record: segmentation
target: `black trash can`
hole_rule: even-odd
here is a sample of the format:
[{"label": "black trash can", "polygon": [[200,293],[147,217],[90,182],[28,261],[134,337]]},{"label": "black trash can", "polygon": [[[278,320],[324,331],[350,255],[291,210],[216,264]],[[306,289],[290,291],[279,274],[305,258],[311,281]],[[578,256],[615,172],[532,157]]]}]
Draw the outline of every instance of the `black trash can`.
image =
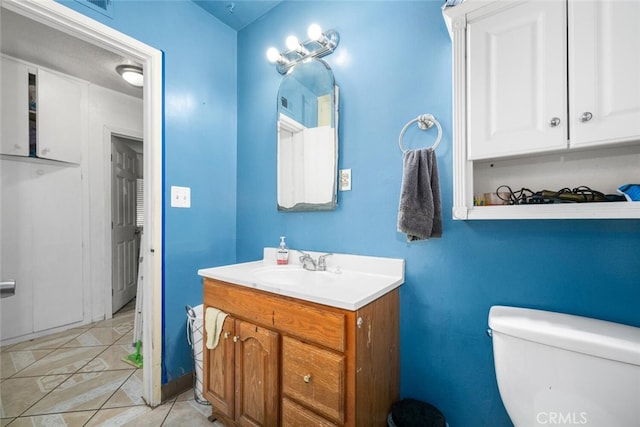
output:
[{"label": "black trash can", "polygon": [[392,405],[391,410],[388,416],[387,421],[389,427],[446,427],[447,425],[445,418],[439,410],[431,404],[414,399],[402,399]]}]

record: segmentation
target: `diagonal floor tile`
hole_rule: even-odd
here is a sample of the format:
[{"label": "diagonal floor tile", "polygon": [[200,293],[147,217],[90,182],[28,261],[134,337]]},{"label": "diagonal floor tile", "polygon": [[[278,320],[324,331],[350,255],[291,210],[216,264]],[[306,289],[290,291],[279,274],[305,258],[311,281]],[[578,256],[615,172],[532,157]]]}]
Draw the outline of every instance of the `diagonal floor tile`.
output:
[{"label": "diagonal floor tile", "polygon": [[94,415],[96,411],[84,411],[80,412],[76,412],[55,414],[27,417],[21,417],[16,419],[11,425],[11,427],[71,427],[82,426]]},{"label": "diagonal floor tile", "polygon": [[117,315],[110,319],[105,320],[94,323],[92,326],[98,328],[102,328],[106,327],[115,328],[119,330],[129,330],[133,329],[134,325],[135,314],[134,311],[131,311],[126,313]]},{"label": "diagonal floor tile", "polygon": [[43,337],[19,343],[11,346],[10,351],[31,350],[56,349],[88,330],[88,326],[86,327],[80,327],[60,332]]},{"label": "diagonal floor tile", "polygon": [[50,376],[21,378],[12,378],[3,380],[0,390],[0,418],[16,417],[22,414],[26,410],[45,396],[67,379],[70,375],[54,375]]},{"label": "diagonal floor tile", "polygon": [[137,369],[103,406],[102,409],[114,408],[141,405],[147,405],[142,396],[143,383],[142,385],[143,376],[142,369]]},{"label": "diagonal floor tile", "polygon": [[122,408],[106,409],[99,410],[93,418],[87,423],[85,427],[108,427],[112,426],[129,427],[156,427],[161,426],[171,408],[172,403],[168,403],[159,406],[153,409],[147,406],[135,406]]},{"label": "diagonal floor tile", "polygon": [[116,344],[129,345],[133,347],[135,349],[133,334],[133,329],[132,329],[120,338],[116,343]]},{"label": "diagonal floor tile", "polygon": [[68,379],[36,404],[23,414],[25,415],[36,415],[96,409],[100,408],[126,380],[135,370],[130,370],[112,371],[74,374]]},{"label": "diagonal floor tile", "polygon": [[136,367],[122,360],[132,353],[131,347],[124,345],[112,345],[98,355],[78,372],[85,372],[127,369],[135,368]]},{"label": "diagonal floor tile", "polygon": [[0,378],[7,378],[27,367],[31,365],[38,360],[41,359],[53,351],[51,350],[25,350],[23,351],[13,351],[0,353]]},{"label": "diagonal floor tile", "polygon": [[220,426],[224,427],[221,423],[212,423],[208,420],[208,416],[211,415],[211,406],[201,405],[191,399],[186,401],[176,401],[162,426],[165,427],[179,427],[186,426],[195,427],[200,426],[205,427]]},{"label": "diagonal floor tile", "polygon": [[93,328],[72,339],[63,345],[64,348],[75,347],[86,347],[95,346],[110,345],[114,343],[129,331],[121,331],[116,328],[110,327],[107,328]]},{"label": "diagonal floor tile", "polygon": [[99,347],[71,348],[63,348],[56,350],[14,375],[14,377],[19,377],[62,374],[75,373],[108,347],[101,346]]}]

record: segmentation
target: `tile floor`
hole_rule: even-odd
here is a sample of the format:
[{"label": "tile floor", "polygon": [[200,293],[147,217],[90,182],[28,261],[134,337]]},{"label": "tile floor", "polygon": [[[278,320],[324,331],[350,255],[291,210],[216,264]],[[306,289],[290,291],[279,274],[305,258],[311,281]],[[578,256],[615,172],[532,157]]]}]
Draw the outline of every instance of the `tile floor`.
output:
[{"label": "tile floor", "polygon": [[110,319],[37,339],[0,348],[0,427],[45,426],[147,426],[151,427],[190,426],[225,427],[219,423],[210,423],[207,419],[211,407],[198,404],[194,399],[193,390],[189,390],[153,409],[147,406],[141,397],[142,385],[142,370],[120,360],[135,351],[132,345],[135,303],[131,302]]}]

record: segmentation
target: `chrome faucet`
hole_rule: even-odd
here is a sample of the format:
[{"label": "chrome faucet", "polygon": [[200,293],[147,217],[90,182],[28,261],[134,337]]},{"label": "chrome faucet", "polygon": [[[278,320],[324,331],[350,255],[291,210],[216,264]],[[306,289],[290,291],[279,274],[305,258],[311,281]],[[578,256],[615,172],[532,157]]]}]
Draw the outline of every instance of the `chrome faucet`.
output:
[{"label": "chrome faucet", "polygon": [[297,250],[301,255],[299,258],[303,268],[310,271],[316,271],[317,268],[316,263],[310,255],[302,251]]},{"label": "chrome faucet", "polygon": [[318,257],[317,266],[317,271],[326,271],[326,257],[334,254],[331,253],[327,253]]},{"label": "chrome faucet", "polygon": [[299,250],[297,250],[301,255],[299,258],[303,268],[310,271],[326,271],[326,257],[332,255],[332,253],[323,254],[319,256],[317,262],[312,258],[309,254]]}]

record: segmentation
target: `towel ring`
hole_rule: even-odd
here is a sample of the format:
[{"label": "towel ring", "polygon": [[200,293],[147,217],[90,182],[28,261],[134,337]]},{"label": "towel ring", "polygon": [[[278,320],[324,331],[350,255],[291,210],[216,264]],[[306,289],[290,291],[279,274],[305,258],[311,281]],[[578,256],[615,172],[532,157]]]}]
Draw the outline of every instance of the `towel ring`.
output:
[{"label": "towel ring", "polygon": [[423,114],[408,122],[402,129],[399,136],[399,147],[403,153],[407,151],[403,146],[403,138],[406,131],[413,123],[418,122],[418,127],[422,130],[427,130],[435,124],[438,130],[438,135],[436,141],[431,148],[434,150],[437,148],[441,141],[442,137],[442,129],[440,124],[435,118],[432,114]]}]

